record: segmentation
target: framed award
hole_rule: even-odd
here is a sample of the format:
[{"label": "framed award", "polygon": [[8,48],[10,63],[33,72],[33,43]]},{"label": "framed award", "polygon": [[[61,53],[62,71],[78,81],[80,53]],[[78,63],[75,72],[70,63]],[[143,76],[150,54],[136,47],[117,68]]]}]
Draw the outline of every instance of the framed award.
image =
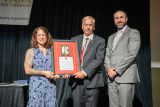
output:
[{"label": "framed award", "polygon": [[53,52],[53,58],[54,70],[55,74],[62,75],[67,74],[72,75],[80,70],[80,66],[79,57],[78,50],[77,41],[69,40],[53,40],[53,46],[52,44]]}]

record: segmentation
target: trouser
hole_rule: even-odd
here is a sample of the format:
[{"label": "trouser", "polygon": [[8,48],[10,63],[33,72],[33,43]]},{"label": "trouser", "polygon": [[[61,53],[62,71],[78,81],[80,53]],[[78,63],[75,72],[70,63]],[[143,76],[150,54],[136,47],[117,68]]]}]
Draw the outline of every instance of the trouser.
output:
[{"label": "trouser", "polygon": [[83,85],[76,85],[78,86],[74,89],[72,95],[73,93],[73,107],[97,107],[98,98],[99,94],[99,90],[96,88],[88,89]]},{"label": "trouser", "polygon": [[108,84],[109,98],[109,106],[112,107],[132,107],[132,104],[134,96],[135,88],[135,84],[131,83],[118,83],[114,81]]}]

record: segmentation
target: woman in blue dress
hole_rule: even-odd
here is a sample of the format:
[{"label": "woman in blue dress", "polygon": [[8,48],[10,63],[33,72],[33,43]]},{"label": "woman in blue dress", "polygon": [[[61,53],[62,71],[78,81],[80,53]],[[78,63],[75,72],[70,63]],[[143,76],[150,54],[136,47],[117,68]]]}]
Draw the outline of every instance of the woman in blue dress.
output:
[{"label": "woman in blue dress", "polygon": [[31,48],[27,50],[24,63],[25,73],[29,75],[30,75],[29,88],[29,100],[27,104],[27,107],[56,107],[56,90],[55,79],[60,77],[58,75],[54,75],[53,68],[52,59],[52,55],[51,50],[52,40],[51,36],[48,31],[45,27],[40,26],[40,27],[35,28],[32,35],[31,46]]}]

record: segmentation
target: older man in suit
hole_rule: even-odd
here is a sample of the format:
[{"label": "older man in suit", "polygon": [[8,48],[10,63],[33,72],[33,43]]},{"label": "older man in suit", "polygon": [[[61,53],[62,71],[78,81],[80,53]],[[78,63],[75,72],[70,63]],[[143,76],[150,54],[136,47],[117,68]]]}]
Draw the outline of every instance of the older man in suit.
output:
[{"label": "older man in suit", "polygon": [[76,40],[78,44],[78,48],[81,66],[81,71],[78,72],[74,74],[75,78],[75,83],[73,89],[73,106],[76,107],[95,107],[97,106],[98,96],[99,92],[98,87],[102,87],[104,84],[103,77],[102,73],[101,66],[104,60],[105,48],[105,40],[102,38],[94,34],[93,32],[95,29],[95,19],[91,16],[87,16],[82,19],[82,29],[84,34],[73,37],[72,40]]},{"label": "older man in suit", "polygon": [[117,32],[111,35],[108,39],[107,47],[106,50],[106,54],[105,58],[104,65],[106,69],[106,73],[108,77],[108,83],[109,99],[109,103],[110,107],[132,107],[132,102],[134,97],[135,83],[140,81],[139,76],[137,65],[137,54],[139,50],[140,46],[140,32],[135,29],[133,29],[128,26],[127,25],[128,18],[125,12],[120,10],[114,13],[114,22],[117,28]]}]

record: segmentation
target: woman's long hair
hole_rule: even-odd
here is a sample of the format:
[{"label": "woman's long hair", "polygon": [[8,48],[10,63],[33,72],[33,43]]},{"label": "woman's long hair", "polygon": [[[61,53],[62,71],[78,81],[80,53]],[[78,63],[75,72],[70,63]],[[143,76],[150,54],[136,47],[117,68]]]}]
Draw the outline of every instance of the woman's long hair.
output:
[{"label": "woman's long hair", "polygon": [[48,29],[42,26],[35,28],[32,34],[32,38],[30,43],[30,47],[33,48],[38,48],[38,43],[36,38],[38,31],[39,30],[43,30],[47,38],[47,41],[44,46],[46,48],[50,47],[52,44],[52,38],[49,32],[48,33]]}]

